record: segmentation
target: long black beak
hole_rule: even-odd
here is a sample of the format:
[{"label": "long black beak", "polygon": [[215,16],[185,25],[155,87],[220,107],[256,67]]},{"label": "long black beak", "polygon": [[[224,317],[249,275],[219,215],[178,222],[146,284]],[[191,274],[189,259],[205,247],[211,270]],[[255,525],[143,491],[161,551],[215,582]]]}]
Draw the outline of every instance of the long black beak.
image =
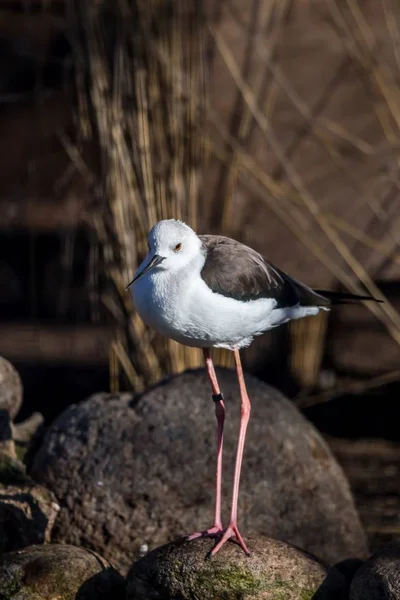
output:
[{"label": "long black beak", "polygon": [[127,289],[135,282],[146,273],[164,260],[166,258],[156,254],[155,254],[148,264],[141,272],[137,274],[131,282],[130,282],[126,288]]}]

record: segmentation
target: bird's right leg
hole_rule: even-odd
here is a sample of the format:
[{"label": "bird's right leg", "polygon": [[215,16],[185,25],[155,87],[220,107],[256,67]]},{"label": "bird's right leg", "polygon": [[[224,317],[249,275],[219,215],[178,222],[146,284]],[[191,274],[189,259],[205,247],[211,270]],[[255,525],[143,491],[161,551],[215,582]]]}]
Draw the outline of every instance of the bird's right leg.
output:
[{"label": "bird's right leg", "polygon": [[223,396],[220,390],[213,363],[209,349],[204,349],[203,351],[212,391],[212,397],[215,404],[215,411],[217,422],[217,444],[216,479],[216,491],[215,508],[214,523],[212,527],[204,531],[194,533],[187,538],[190,540],[200,537],[213,536],[219,534],[223,531],[221,517],[221,496],[222,474],[223,433],[225,414],[225,408],[223,400]]}]

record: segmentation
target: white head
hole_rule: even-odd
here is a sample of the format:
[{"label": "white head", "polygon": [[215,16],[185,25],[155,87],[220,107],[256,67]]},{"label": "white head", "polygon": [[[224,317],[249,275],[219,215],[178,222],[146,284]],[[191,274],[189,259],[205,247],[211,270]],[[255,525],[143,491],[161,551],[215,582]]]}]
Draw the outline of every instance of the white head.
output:
[{"label": "white head", "polygon": [[204,259],[201,251],[202,245],[201,241],[193,230],[183,222],[172,219],[159,221],[151,230],[148,236],[149,251],[142,263],[139,267],[132,282],[133,283],[151,270],[176,272],[197,261],[202,263]]}]

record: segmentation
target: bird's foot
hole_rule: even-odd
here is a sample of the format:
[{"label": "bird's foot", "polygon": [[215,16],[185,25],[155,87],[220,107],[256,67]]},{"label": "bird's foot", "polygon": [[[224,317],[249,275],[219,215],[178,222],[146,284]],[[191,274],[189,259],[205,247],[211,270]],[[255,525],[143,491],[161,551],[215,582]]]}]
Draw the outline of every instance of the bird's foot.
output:
[{"label": "bird's foot", "polygon": [[190,541],[201,537],[210,537],[212,538],[218,536],[218,535],[223,533],[224,529],[223,530],[222,525],[214,525],[214,526],[206,530],[200,532],[196,532],[186,537]]},{"label": "bird's foot", "polygon": [[242,549],[247,556],[250,556],[248,549],[237,527],[236,523],[230,523],[228,527],[222,532],[223,534],[221,538],[211,551],[210,550],[209,556],[211,557],[215,555],[221,548],[230,538],[235,537],[236,542]]}]

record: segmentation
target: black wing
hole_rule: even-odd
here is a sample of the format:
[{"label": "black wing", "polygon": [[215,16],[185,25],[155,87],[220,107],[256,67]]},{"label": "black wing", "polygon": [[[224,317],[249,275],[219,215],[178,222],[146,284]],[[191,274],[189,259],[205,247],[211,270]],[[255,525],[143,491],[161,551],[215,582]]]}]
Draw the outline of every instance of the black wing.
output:
[{"label": "black wing", "polygon": [[206,260],[200,275],[207,285],[216,293],[239,300],[248,301],[263,298],[272,298],[276,299],[278,307],[289,307],[299,304],[303,306],[329,306],[330,300],[315,292],[310,288],[294,279],[274,266],[258,253],[246,245],[227,237],[210,235],[200,235],[206,254]]}]

